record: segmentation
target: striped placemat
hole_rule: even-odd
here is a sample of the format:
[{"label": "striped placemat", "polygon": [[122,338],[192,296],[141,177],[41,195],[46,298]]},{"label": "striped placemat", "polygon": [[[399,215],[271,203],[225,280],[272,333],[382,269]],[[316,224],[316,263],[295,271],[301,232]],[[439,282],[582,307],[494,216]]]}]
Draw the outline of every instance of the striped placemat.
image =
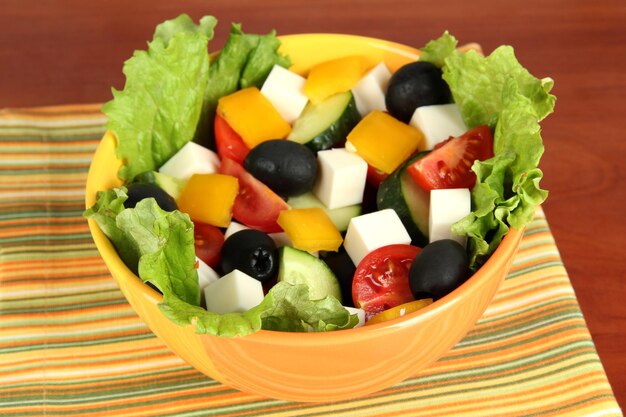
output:
[{"label": "striped placemat", "polygon": [[449,354],[414,378],[364,398],[329,404],[301,404],[263,398],[234,390],[201,375],[168,350],[136,316],[110,276],[91,239],[86,222],[82,217],[86,175],[91,158],[106,123],[96,104],[17,110],[0,110],[0,416],[278,416],[528,416],[547,415],[570,416],[618,416],[622,414],[614,398],[543,213],[539,210],[534,221],[529,225],[508,278],[479,323]]}]

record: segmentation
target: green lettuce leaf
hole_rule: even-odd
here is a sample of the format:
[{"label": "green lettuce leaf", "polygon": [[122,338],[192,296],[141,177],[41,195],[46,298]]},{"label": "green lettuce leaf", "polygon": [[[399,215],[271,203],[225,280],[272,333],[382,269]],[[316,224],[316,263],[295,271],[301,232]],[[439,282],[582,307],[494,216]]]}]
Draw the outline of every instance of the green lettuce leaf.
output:
[{"label": "green lettuce leaf", "polygon": [[177,210],[170,212],[162,210],[153,198],[147,198],[138,202],[135,208],[126,209],[119,213],[116,219],[117,226],[124,231],[124,236],[137,250],[139,254],[138,271],[139,277],[145,282],[149,282],[156,286],[163,294],[174,294],[184,301],[194,305],[200,305],[200,296],[197,271],[195,267],[196,262],[194,240],[194,226],[188,215]]},{"label": "green lettuce leaf", "polygon": [[111,241],[127,266],[137,274],[143,281],[152,283],[164,294],[172,294],[192,305],[200,305],[200,300],[194,243],[193,224],[188,215],[178,211],[168,212],[161,209],[153,198],[141,200],[134,208],[124,208],[123,203],[127,199],[126,188],[122,187],[98,194],[97,202],[83,213],[85,217],[94,219],[105,234]]},{"label": "green lettuce leaf", "polygon": [[172,38],[178,33],[182,32],[191,33],[198,33],[205,36],[209,40],[213,38],[214,34],[214,30],[218,20],[212,16],[205,16],[200,19],[197,26],[187,14],[182,14],[173,19],[165,21],[161,24],[157,25],[153,36],[153,40],[159,39],[167,46]]},{"label": "green lettuce leaf", "polygon": [[519,229],[532,220],[536,207],[547,199],[547,192],[539,187],[542,173],[538,165],[544,150],[539,122],[553,111],[556,98],[549,93],[554,83],[550,78],[539,79],[530,74],[517,60],[511,46],[501,46],[485,58],[475,51],[461,52],[455,49],[457,40],[446,32],[442,37],[427,44],[419,58],[442,66],[443,76],[450,88],[455,102],[459,107],[469,128],[488,124],[494,135],[494,157],[488,160],[475,162],[472,168],[477,175],[477,182],[472,192],[472,213],[452,226],[453,232],[459,235],[467,235],[472,266],[474,270],[488,259],[511,227]]},{"label": "green lettuce leaf", "polygon": [[126,76],[126,82],[123,91],[112,90],[113,99],[103,105],[102,109],[108,118],[107,128],[113,132],[117,139],[116,155],[124,162],[117,175],[122,179],[128,181],[141,172],[157,169],[184,145],[194,137],[202,108],[204,91],[207,83],[209,62],[208,51],[208,38],[204,33],[179,32],[168,38],[167,44],[160,37],[149,43],[147,51],[136,51],[133,57],[126,61],[123,71]]},{"label": "green lettuce leaf", "polygon": [[358,322],[357,315],[352,315],[333,297],[327,297],[321,300],[310,300],[308,287],[303,284],[295,285],[285,282],[279,282],[271,289],[260,304],[243,313],[216,314],[199,307],[193,306],[175,297],[167,295],[159,306],[164,315],[174,322],[182,326],[195,325],[196,333],[230,337],[241,337],[257,331],[261,329],[298,332],[317,331],[329,331],[354,327]]},{"label": "green lettuce leaf", "polygon": [[213,123],[219,98],[232,93],[239,89],[253,86],[260,87],[275,64],[287,67],[291,65],[289,59],[278,52],[280,42],[273,31],[265,35],[247,34],[242,31],[240,24],[233,24],[228,38],[224,47],[216,57],[209,70],[208,80],[204,96],[202,115],[194,140],[210,148],[214,148]]},{"label": "green lettuce leaf", "polygon": [[116,221],[117,215],[125,209],[124,203],[127,199],[127,189],[122,187],[106,191],[97,193],[95,204],[91,207],[84,211],[83,216],[95,220],[102,231],[107,236],[126,265],[137,274],[137,268],[139,256],[134,246],[125,238],[124,231],[118,227]]}]

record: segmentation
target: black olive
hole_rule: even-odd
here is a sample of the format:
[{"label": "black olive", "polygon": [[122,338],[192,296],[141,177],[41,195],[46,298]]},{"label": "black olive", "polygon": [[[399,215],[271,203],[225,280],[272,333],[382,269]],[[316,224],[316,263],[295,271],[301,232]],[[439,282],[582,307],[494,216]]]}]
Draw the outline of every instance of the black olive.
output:
[{"label": "black olive", "polygon": [[416,299],[431,298],[438,299],[446,295],[459,286],[469,278],[471,274],[469,267],[469,257],[461,244],[451,239],[443,239],[431,243],[425,246],[413,261],[409,273],[409,282],[412,293]]},{"label": "black olive", "polygon": [[146,198],[150,198],[151,197],[155,199],[157,204],[162,210],[171,212],[178,208],[174,199],[166,192],[155,184],[149,183],[132,183],[127,185],[127,199],[124,203],[124,208],[134,208],[138,202]]},{"label": "black olive", "polygon": [[237,269],[260,281],[262,283],[272,279],[276,276],[278,268],[278,252],[274,241],[266,234],[260,231],[249,229],[236,232],[226,239],[222,248],[221,257],[221,265],[223,273],[227,274]]},{"label": "black olive", "polygon": [[388,112],[398,120],[408,123],[417,107],[438,104],[446,104],[451,102],[452,98],[450,90],[447,84],[443,79],[441,69],[431,63],[418,61],[406,65],[397,70],[390,79],[385,99]]},{"label": "black olive", "polygon": [[354,276],[356,269],[353,262],[343,247],[337,252],[329,252],[323,259],[338,279],[342,297],[342,304],[347,307],[354,307],[352,292],[352,285]]},{"label": "black olive", "polygon": [[248,154],[244,162],[245,169],[279,195],[284,196],[294,196],[310,191],[313,187],[317,174],[317,161],[314,153],[304,145],[288,140],[279,139],[263,142],[252,149]]}]

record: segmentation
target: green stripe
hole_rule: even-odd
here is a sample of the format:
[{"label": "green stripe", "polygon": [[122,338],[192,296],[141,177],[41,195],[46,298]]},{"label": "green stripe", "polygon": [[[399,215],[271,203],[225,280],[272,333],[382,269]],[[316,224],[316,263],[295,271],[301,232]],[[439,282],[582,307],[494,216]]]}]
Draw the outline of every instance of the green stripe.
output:
[{"label": "green stripe", "polygon": [[120,336],[97,339],[87,339],[79,341],[65,342],[47,342],[41,345],[12,346],[0,350],[0,354],[17,353],[35,351],[42,351],[46,349],[74,348],[79,347],[98,346],[108,344],[120,343],[129,341],[150,339],[156,337],[147,327],[143,332],[134,334],[129,336]]},{"label": "green stripe", "polygon": [[[94,306],[108,302],[115,305],[116,301],[125,302],[125,299],[118,287],[94,291],[84,291],[74,294],[44,295],[35,299],[31,298],[15,299],[3,301],[0,313],[9,315],[14,314],[48,312],[60,312],[68,310],[74,310],[76,305]],[[86,280],[93,277],[100,277],[103,275],[84,275]]]}]

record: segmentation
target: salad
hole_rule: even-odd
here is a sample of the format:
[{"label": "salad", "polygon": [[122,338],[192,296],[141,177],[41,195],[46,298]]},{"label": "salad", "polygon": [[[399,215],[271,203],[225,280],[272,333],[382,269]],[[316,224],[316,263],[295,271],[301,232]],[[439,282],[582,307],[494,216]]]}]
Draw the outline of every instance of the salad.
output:
[{"label": "salad", "polygon": [[265,35],[247,34],[235,23],[220,54],[208,55],[209,45],[217,20],[208,15],[195,24],[186,14],[158,25],[146,51],[137,51],[125,64],[126,86],[102,107],[108,118],[107,128],[115,137],[123,187],[98,192],[96,203],[83,214],[96,221],[130,270],[164,295],[160,308],[165,317],[181,325],[194,325],[197,332],[221,336],[244,336],[260,329],[297,332],[338,330],[389,320],[426,306],[459,286],[490,257],[510,228],[524,228],[548,193],[539,186],[542,173],[538,166],[543,150],[539,122],[553,111],[552,79],[537,79],[518,63],[511,47],[501,46],[485,58],[479,51],[459,51],[456,39],[447,32],[421,49],[420,59],[391,73],[384,63],[372,63],[357,55],[319,63],[304,76],[289,71],[290,59],[279,52],[280,41],[274,32]]}]

